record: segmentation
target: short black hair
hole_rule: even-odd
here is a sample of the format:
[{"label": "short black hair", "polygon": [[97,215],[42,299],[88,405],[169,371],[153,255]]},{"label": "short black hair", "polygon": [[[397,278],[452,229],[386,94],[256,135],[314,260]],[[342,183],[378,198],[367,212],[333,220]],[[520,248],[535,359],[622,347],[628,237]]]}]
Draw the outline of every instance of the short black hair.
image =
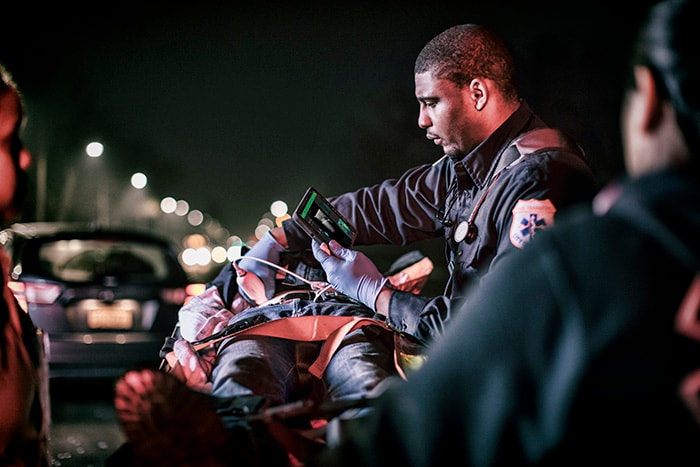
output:
[{"label": "short black hair", "polygon": [[518,100],[518,93],[515,81],[515,68],[513,58],[506,44],[491,30],[483,25],[473,24],[463,24],[449,28],[436,36],[425,45],[417,57],[414,68],[414,74],[430,72],[437,78],[451,81],[460,87],[467,86],[472,78],[484,78],[492,80],[507,100]]},{"label": "short black hair", "polygon": [[672,104],[678,116],[678,121],[687,143],[694,154],[700,152],[700,52],[697,48],[697,30],[700,19],[700,0],[666,0],[654,4],[649,10],[647,18],[637,36],[631,57],[630,70],[636,65],[648,66],[654,76],[662,96]]}]

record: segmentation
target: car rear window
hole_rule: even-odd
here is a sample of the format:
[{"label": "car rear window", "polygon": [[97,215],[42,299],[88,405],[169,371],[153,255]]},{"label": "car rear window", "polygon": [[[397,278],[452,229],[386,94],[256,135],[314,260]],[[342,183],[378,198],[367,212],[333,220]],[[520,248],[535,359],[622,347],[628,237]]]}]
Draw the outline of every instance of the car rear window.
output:
[{"label": "car rear window", "polygon": [[43,274],[63,281],[87,282],[110,276],[118,277],[122,280],[161,281],[170,276],[170,264],[169,259],[162,247],[139,242],[101,240],[93,239],[70,239],[45,242],[40,245],[36,253],[39,264]]}]

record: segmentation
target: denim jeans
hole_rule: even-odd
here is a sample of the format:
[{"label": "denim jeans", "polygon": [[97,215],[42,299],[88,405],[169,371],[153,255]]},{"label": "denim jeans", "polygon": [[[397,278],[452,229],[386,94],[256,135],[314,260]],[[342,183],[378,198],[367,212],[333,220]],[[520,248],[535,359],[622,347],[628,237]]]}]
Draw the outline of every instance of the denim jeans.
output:
[{"label": "denim jeans", "polygon": [[[261,396],[265,398],[265,406],[272,406],[309,398],[316,401],[353,399],[376,396],[382,387],[381,383],[389,377],[397,375],[393,351],[393,338],[390,333],[378,326],[370,325],[355,330],[347,334],[332,357],[320,380],[308,373],[308,368],[318,355],[323,342],[306,342],[266,336],[253,336],[230,339],[220,346],[212,375],[213,386],[212,395],[225,399],[241,396]],[[249,309],[233,318],[229,324],[261,314],[268,319],[299,316],[320,315],[375,317],[373,311],[360,304],[345,300],[327,300],[318,302],[302,299],[296,299],[283,304]]]}]

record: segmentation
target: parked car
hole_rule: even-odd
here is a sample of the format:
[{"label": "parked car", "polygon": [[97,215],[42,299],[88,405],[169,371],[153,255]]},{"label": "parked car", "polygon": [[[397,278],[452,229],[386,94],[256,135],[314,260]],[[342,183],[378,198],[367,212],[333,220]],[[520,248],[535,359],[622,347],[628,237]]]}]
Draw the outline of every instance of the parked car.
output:
[{"label": "parked car", "polygon": [[65,223],[26,223],[15,224],[0,232],[0,242],[12,259],[10,287],[22,307],[36,324],[48,337],[47,352],[50,377],[102,377],[117,376],[127,369],[139,366],[156,366],[160,363],[159,350],[178,322],[178,309],[202,287],[190,281],[178,259],[178,252],[170,241],[150,233],[133,230],[111,230]]}]

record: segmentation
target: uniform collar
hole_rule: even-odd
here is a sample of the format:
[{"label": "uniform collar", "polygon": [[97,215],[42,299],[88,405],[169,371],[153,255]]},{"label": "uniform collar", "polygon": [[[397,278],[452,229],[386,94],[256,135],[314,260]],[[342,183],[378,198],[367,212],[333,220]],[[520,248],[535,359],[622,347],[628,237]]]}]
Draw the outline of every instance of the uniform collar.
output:
[{"label": "uniform collar", "polygon": [[521,101],[521,104],[511,116],[486,139],[468,154],[459,159],[453,159],[456,166],[462,165],[474,183],[481,189],[485,186],[498,161],[498,157],[511,143],[517,136],[527,129],[535,128],[532,123],[533,117],[538,120],[531,109],[525,101]]}]

